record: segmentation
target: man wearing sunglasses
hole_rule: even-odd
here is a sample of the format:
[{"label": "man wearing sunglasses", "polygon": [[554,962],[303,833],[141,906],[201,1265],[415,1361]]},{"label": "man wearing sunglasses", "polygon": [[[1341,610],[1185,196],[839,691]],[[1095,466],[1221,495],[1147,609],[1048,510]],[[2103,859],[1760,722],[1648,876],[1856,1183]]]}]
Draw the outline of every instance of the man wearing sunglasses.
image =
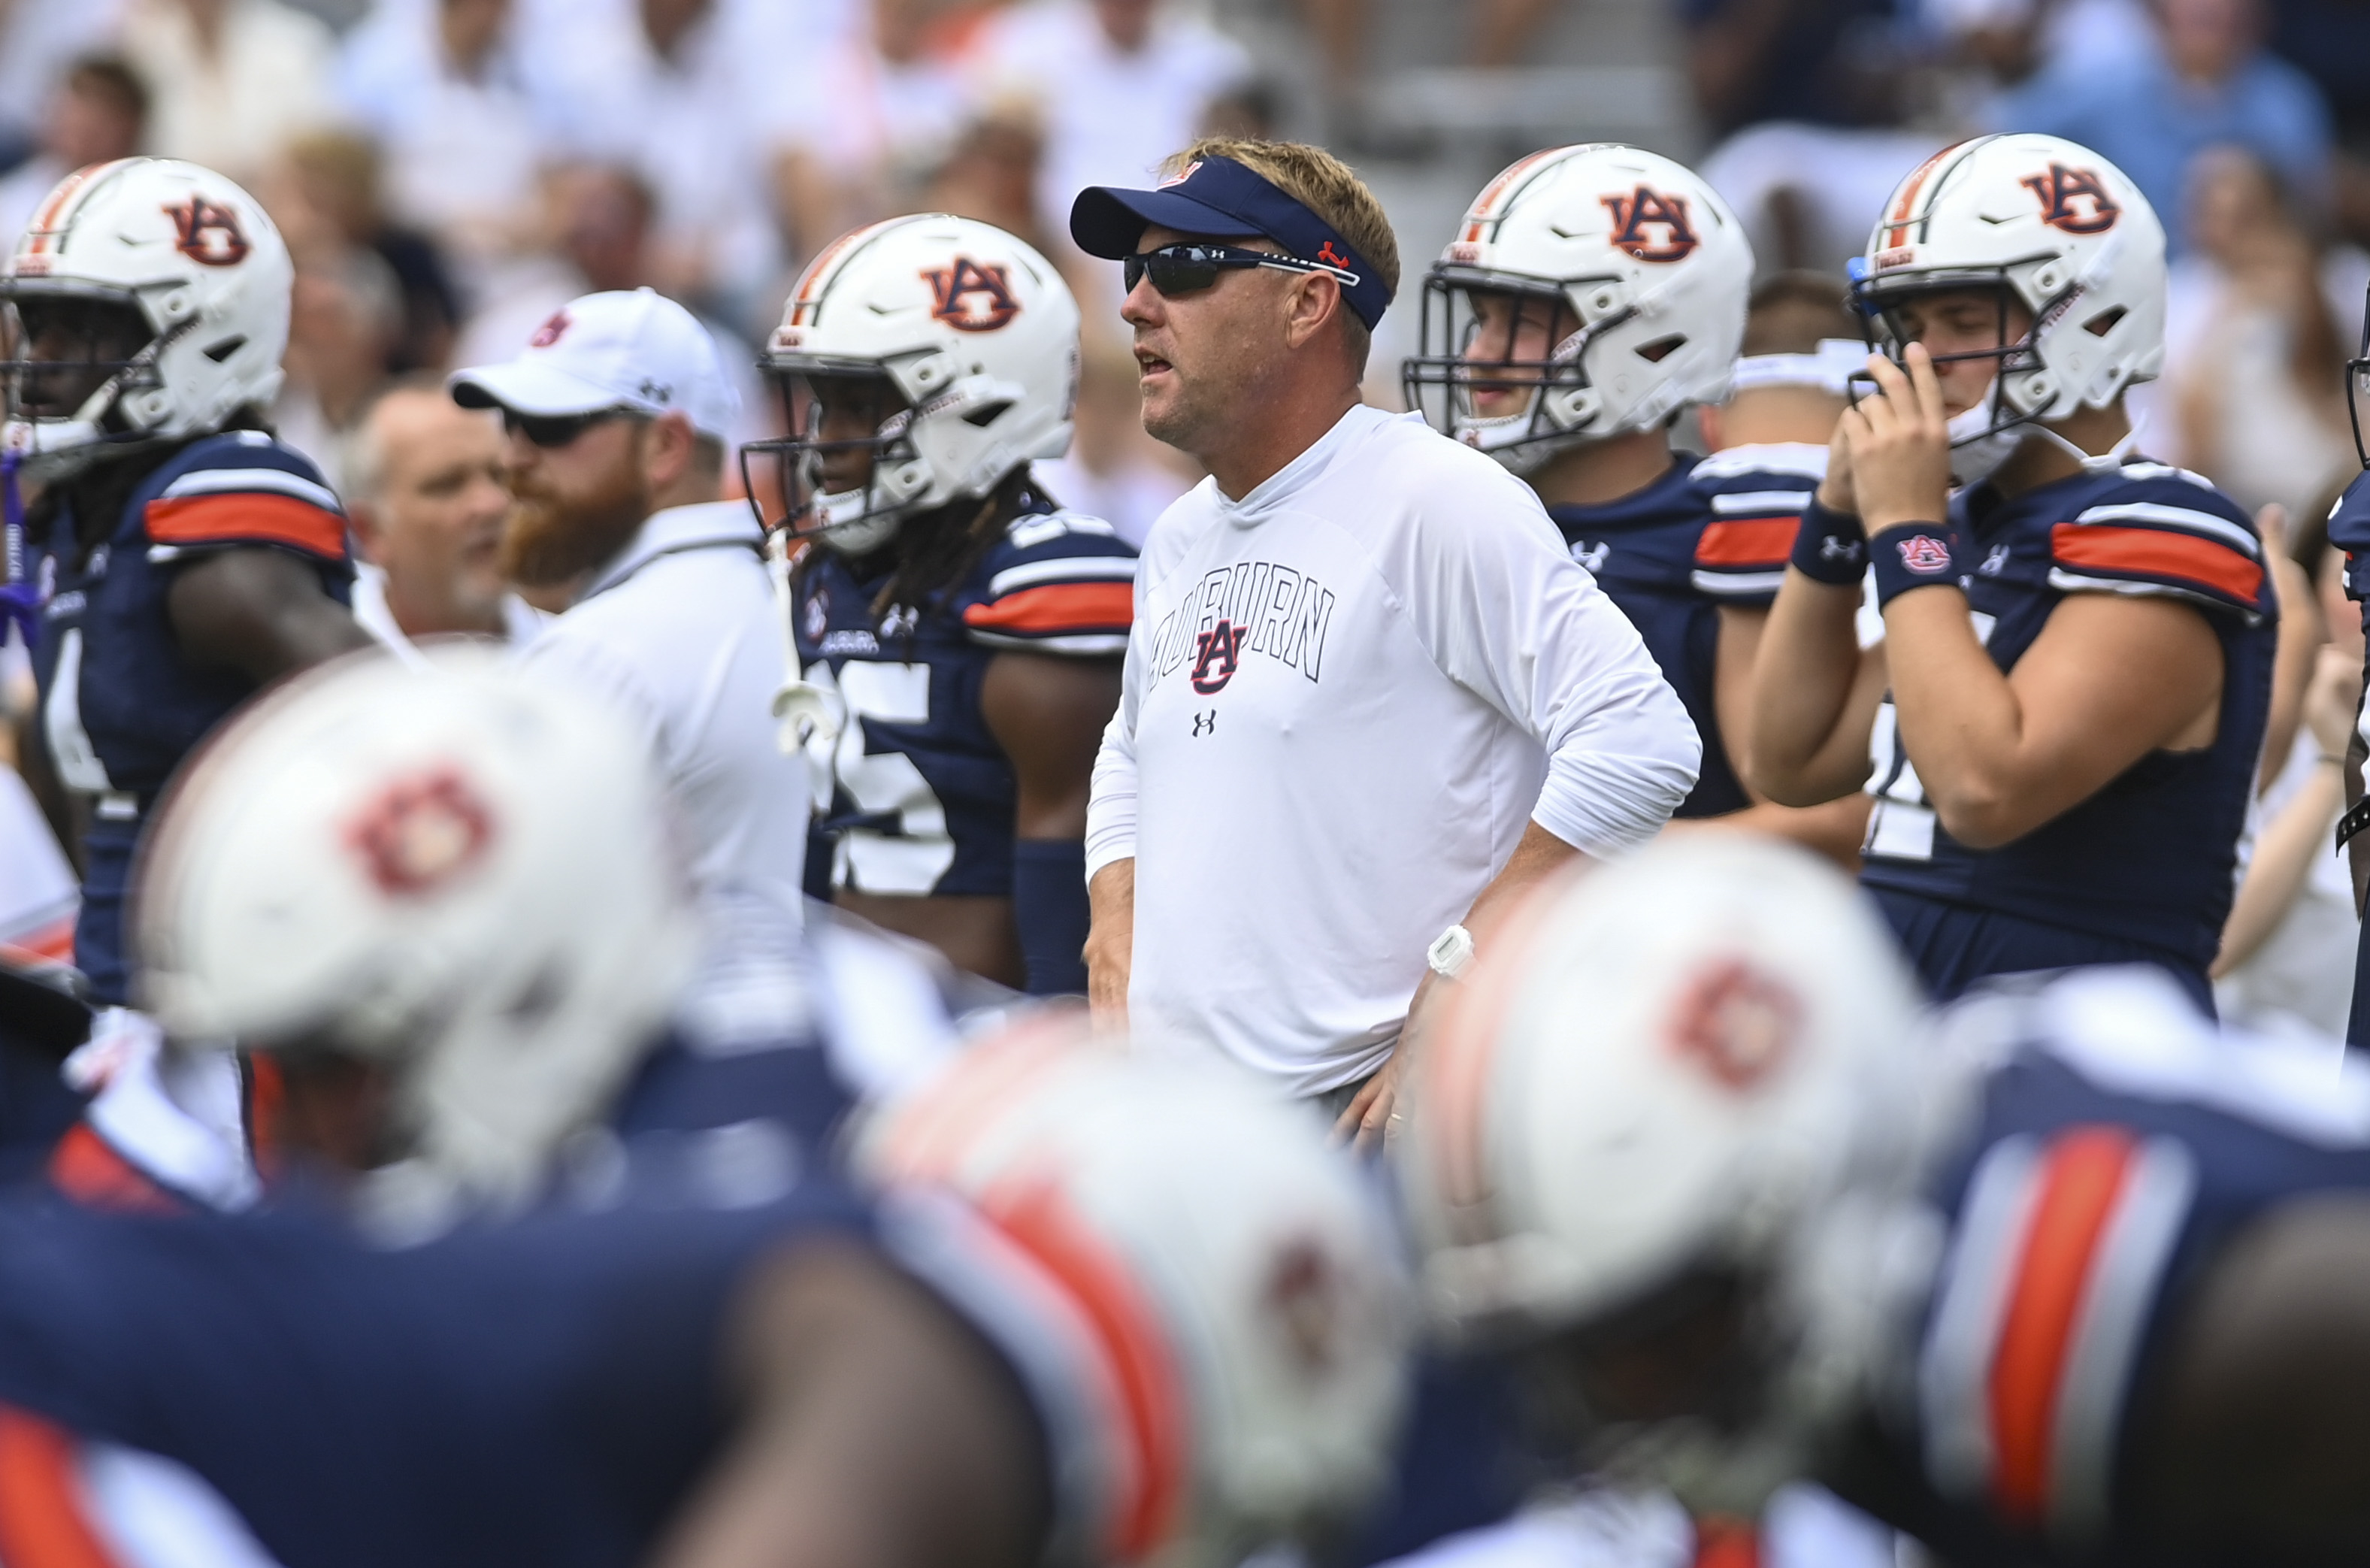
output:
[{"label": "man wearing sunglasses", "polygon": [[1534,494],[1486,456],[1360,402],[1371,334],[1398,282],[1397,246],[1380,205],[1351,171],[1317,148],[1207,138],[1176,156],[1157,190],[1089,189],[1073,207],[1072,236],[1087,253],[1123,261],[1146,431],[1201,461],[1212,477],[1160,517],[1141,556],[1121,708],[1104,739],[1089,814],[1090,995],[1102,1010],[1128,1010],[1143,1037],[1226,1055],[1337,1116],[1340,1133],[1376,1142],[1388,1125],[1399,1040],[1440,976],[1458,974],[1516,891],[1574,856],[1611,857],[1652,836],[1694,784],[1700,749],[1693,726],[1628,623],[1570,558]]},{"label": "man wearing sunglasses", "polygon": [[510,363],[460,371],[450,381],[455,402],[501,412],[513,506],[502,544],[505,574],[523,587],[563,590],[569,604],[523,656],[600,689],[646,733],[677,801],[694,881],[705,896],[734,885],[795,914],[800,907],[808,797],[802,771],[777,747],[770,708],[786,666],[758,527],[744,504],[720,501],[727,430],[739,404],[710,337],[686,309],[646,288],[582,295],[554,314]]}]

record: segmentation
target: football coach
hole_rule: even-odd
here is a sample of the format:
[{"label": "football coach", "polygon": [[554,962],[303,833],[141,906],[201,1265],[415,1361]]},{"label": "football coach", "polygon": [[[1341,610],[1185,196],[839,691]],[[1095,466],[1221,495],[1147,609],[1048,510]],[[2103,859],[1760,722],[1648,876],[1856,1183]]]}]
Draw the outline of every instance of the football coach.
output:
[{"label": "football coach", "polygon": [[1351,170],[1322,150],[1291,144],[1205,139],[1170,160],[1158,190],[1087,189],[1076,200],[1070,230],[1086,253],[1122,261],[1145,430],[1203,465],[1211,476],[1156,521],[1140,559],[1122,701],[1099,750],[1089,808],[1090,992],[1099,1013],[1125,1012],[1141,1039],[1224,1054],[1338,1117],[1338,1131],[1371,1145],[1388,1125],[1399,1042],[1437,983],[1470,962],[1523,888],[1577,857],[1612,858],[1652,836],[1694,785],[1701,751],[1696,730],[1628,621],[1573,559],[1530,489],[1488,456],[1360,401],[1371,333],[1398,285],[1397,247],[1380,204]]}]

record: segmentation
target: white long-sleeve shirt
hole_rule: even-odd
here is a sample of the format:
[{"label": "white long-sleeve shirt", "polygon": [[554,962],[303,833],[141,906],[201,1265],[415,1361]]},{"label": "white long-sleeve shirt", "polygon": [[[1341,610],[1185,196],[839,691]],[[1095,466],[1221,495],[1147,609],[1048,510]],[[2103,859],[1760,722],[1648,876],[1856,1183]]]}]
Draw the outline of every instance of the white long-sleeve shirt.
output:
[{"label": "white long-sleeve shirt", "polygon": [[1629,623],[1571,558],[1533,492],[1492,460],[1431,432],[1420,419],[1358,407],[1293,463],[1237,502],[1205,479],[1156,523],[1139,566],[1122,695],[1096,765],[1087,835],[1087,874],[1132,855],[1136,862],[1134,944],[1129,1007],[1138,1037],[1161,1048],[1217,1050],[1306,1096],[1351,1083],[1378,1068],[1396,1041],[1432,938],[1462,917],[1510,856],[1529,820],[1593,857],[1617,856],[1653,835],[1693,787],[1701,753],[1696,730]]}]

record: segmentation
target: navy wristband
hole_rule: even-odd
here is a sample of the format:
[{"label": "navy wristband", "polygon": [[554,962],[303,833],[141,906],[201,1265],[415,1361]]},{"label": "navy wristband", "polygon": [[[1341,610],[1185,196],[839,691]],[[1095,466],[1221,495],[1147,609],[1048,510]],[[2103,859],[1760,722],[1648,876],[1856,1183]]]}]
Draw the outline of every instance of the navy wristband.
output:
[{"label": "navy wristband", "polygon": [[1014,844],[1012,902],[1027,976],[1027,992],[1034,996],[1085,994],[1087,977],[1082,951],[1090,923],[1083,841],[1017,839]]},{"label": "navy wristband", "polygon": [[1804,508],[1789,555],[1789,565],[1812,580],[1833,586],[1858,585],[1864,575],[1867,562],[1866,538],[1858,516],[1826,509],[1813,494]]},{"label": "navy wristband", "polygon": [[1961,574],[1953,553],[1951,531],[1943,524],[1914,523],[1891,529],[1870,541],[1870,555],[1876,581],[1876,601],[1880,610],[1900,594],[1925,586],[1961,586]]}]

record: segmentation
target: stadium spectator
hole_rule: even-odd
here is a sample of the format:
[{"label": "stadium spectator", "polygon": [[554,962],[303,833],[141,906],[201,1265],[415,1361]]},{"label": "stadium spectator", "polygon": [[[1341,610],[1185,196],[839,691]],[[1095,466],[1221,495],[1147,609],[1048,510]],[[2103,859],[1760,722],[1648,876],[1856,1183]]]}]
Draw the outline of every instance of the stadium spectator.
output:
[{"label": "stadium spectator", "polygon": [[[1860,286],[1891,354],[1867,362],[1879,388],[1843,417],[1815,505],[1808,509],[1758,656],[1751,771],[1773,799],[1810,805],[1867,784],[1876,796],[1861,872],[1928,987],[1946,1000],[1985,975],[2088,963],[2154,963],[2210,1009],[2206,970],[2219,947],[2266,725],[2277,626],[2249,514],[2197,477],[2135,456],[2122,390],[2160,360],[2165,277],[2161,232],[2144,195],[2104,158],[2056,137],[1985,137],[1941,155],[1904,180],[1870,247],[1886,263]],[[1882,651],[1863,653],[1854,628],[1863,570],[1871,565],[1885,628]]]},{"label": "stadium spectator", "polygon": [[123,7],[122,0],[18,0],[0,9],[0,169],[38,150],[54,89],[79,57],[109,48],[117,34]]},{"label": "stadium spectator", "polygon": [[[554,249],[549,254],[505,272],[506,283],[472,318],[459,348],[462,363],[485,363],[509,356],[569,300],[588,293],[624,292],[649,285],[663,294],[653,235],[658,204],[648,184],[630,167],[581,163],[549,170],[543,182]],[[731,446],[770,433],[753,348],[726,323],[702,311],[692,301],[677,300],[693,310],[714,341],[739,403],[729,434]]]},{"label": "stadium spectator", "polygon": [[402,293],[404,322],[400,338],[388,357],[395,371],[445,368],[461,313],[458,294],[439,244],[430,236],[391,221],[380,199],[380,162],[376,146],[366,137],[343,130],[326,130],[300,134],[286,146],[267,190],[275,214],[287,213],[282,229],[304,236],[306,246],[339,245],[371,249],[392,269]]},{"label": "stadium spectator", "polygon": [[777,168],[777,185],[800,245],[811,250],[840,232],[906,209],[931,170],[943,163],[973,110],[976,89],[961,61],[945,54],[931,27],[935,7],[930,0],[870,0],[867,20],[820,52],[815,60],[811,98]]},{"label": "stadium spectator", "polygon": [[292,134],[327,123],[336,113],[330,93],[335,60],[335,40],[324,22],[280,0],[129,0],[121,38],[126,55],[151,88],[152,109],[147,151],[220,169],[236,179],[256,179]]},{"label": "stadium spectator", "polygon": [[129,156],[139,150],[147,119],[148,97],[144,85],[120,57],[99,53],[76,60],[52,93],[45,107],[39,150],[0,181],[0,244],[11,250],[40,201],[69,173],[86,166]]},{"label": "stadium spectator", "polygon": [[498,420],[455,406],[439,376],[415,375],[387,386],[364,408],[345,452],[344,477],[349,522],[360,555],[352,605],[357,623],[392,647],[433,635],[460,634],[504,639],[522,646],[537,633],[544,618],[510,591],[500,571],[501,538],[510,506],[502,433]]},{"label": "stadium spectator", "polygon": [[1049,258],[1064,254],[1048,241],[1038,204],[1038,183],[1045,152],[1044,131],[1038,104],[1033,98],[1009,95],[988,100],[959,135],[931,178],[917,205],[922,211],[943,212],[989,224],[1018,236]]},{"label": "stadium spectator", "polygon": [[2170,271],[2166,386],[2157,400],[2180,462],[2203,472],[2249,510],[2278,502],[2291,518],[2319,520],[2313,502],[2357,467],[2341,387],[2341,364],[2350,336],[2337,327],[2338,301],[2349,319],[2358,309],[2370,271],[2358,252],[2324,248],[2261,159],[2235,146],[2203,152],[2192,167],[2189,224],[2194,248]]},{"label": "stadium spectator", "polygon": [[2327,109],[2308,77],[2262,47],[2261,0],[2150,0],[2159,47],[2119,62],[2070,59],[2042,72],[1989,105],[1982,113],[1987,130],[2051,133],[2092,148],[2124,170],[2172,230],[2173,251],[2183,248],[2180,224],[2190,167],[2203,149],[2228,143],[2254,152],[2307,202],[2328,200],[2332,129]]},{"label": "stadium spectator", "polygon": [[[1364,67],[1367,44],[1374,32],[1373,0],[1301,0],[1301,7],[1317,42],[1328,81],[1337,97],[1354,88]],[[1559,0],[1481,0],[1468,41],[1467,59],[1474,66],[1493,67],[1513,64],[1556,7]]]},{"label": "stadium spectator", "polygon": [[337,249],[298,255],[293,293],[289,345],[283,363],[287,375],[271,416],[282,439],[314,461],[336,489],[343,491],[342,448],[369,398],[388,376],[390,357],[404,324],[399,285],[391,270],[374,252],[339,246]]},{"label": "stadium spectator", "polygon": [[1630,626],[1569,555],[1533,493],[1488,456],[1359,401],[1371,338],[1398,281],[1395,237],[1373,193],[1330,155],[1297,144],[1200,141],[1170,159],[1171,180],[1158,190],[1088,189],[1073,208],[1071,235],[1087,254],[1125,259],[1145,430],[1208,467],[1212,476],[1155,524],[1141,563],[1120,709],[1098,760],[1088,833],[1090,996],[1104,1012],[1126,1011],[1151,1039],[1234,1057],[1292,1094],[1318,1101],[1365,1144],[1385,1135],[1404,1031],[1419,1026],[1433,974],[1457,974],[1515,894],[1557,864],[1620,853],[1654,834],[1693,785],[1700,750],[1693,727]]},{"label": "stadium spectator", "polygon": [[342,40],[336,84],[340,109],[374,136],[385,154],[385,204],[401,221],[432,231],[465,257],[502,255],[527,238],[523,215],[533,212],[536,169],[578,129],[557,84],[531,75],[534,52],[521,48],[512,0],[385,0]]},{"label": "stadium spectator", "polygon": [[809,787],[803,766],[778,750],[770,704],[788,675],[784,638],[755,521],[745,503],[719,501],[736,398],[709,337],[687,310],[650,290],[584,295],[553,316],[512,361],[456,373],[453,395],[464,407],[500,409],[514,505],[503,543],[503,573],[517,584],[564,593],[569,603],[524,654],[539,667],[580,679],[617,703],[648,738],[682,810],[691,877],[710,904],[737,888],[793,915],[800,909]]},{"label": "stadium spectator", "polygon": [[984,70],[999,85],[1022,90],[1041,108],[1046,151],[1038,184],[1038,206],[1046,228],[1060,233],[1076,193],[1090,185],[1138,182],[1167,155],[1199,133],[1214,102],[1246,86],[1253,67],[1244,48],[1198,18],[1179,15],[1171,0],[1039,0],[1012,9],[992,23],[981,46]]}]

